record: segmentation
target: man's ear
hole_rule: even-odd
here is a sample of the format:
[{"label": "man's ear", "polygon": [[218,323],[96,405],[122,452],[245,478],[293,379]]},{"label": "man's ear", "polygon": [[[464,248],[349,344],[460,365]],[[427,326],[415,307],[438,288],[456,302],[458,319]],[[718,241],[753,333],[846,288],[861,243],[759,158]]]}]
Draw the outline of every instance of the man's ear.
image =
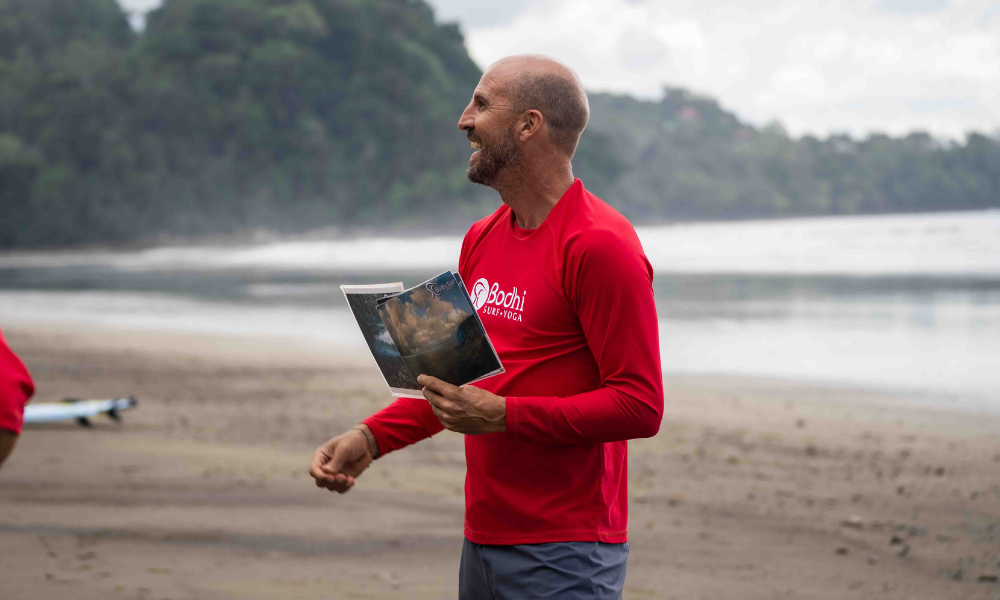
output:
[{"label": "man's ear", "polygon": [[522,114],[517,123],[515,133],[519,141],[523,143],[538,134],[541,130],[544,124],[544,118],[541,112],[535,109],[531,109]]}]

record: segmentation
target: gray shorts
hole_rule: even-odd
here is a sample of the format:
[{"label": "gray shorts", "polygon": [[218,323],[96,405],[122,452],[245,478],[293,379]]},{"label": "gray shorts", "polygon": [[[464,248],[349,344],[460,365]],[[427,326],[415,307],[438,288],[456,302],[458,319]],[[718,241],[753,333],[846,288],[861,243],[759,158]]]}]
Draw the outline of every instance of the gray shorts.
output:
[{"label": "gray shorts", "polygon": [[512,545],[485,545],[473,543],[466,539],[463,546],[459,578],[459,600],[510,600],[533,599],[586,600],[618,600],[622,598],[629,549],[627,543],[611,544],[596,542],[566,542]]}]

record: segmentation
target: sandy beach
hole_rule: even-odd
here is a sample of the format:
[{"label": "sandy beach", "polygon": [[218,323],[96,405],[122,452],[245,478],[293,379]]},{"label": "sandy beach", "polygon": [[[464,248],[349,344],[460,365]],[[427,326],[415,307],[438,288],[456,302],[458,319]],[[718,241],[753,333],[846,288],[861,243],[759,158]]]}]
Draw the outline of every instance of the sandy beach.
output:
[{"label": "sandy beach", "polygon": [[[0,595],[4,600],[141,598],[145,599],[454,598],[462,531],[464,459],[461,436],[447,432],[376,462],[347,496],[316,489],[306,471],[314,447],[391,401],[369,358],[272,338],[206,337],[75,328],[11,326],[3,332],[37,379],[39,403],[69,397],[138,396],[140,404],[119,424],[101,417],[90,430],[71,423],[26,427],[15,453],[0,472]],[[795,598],[799,599],[1000,600],[1000,415],[916,407],[906,395],[763,379],[691,375],[666,377],[666,414],[658,436],[630,443],[630,557],[625,598],[690,600]]]}]

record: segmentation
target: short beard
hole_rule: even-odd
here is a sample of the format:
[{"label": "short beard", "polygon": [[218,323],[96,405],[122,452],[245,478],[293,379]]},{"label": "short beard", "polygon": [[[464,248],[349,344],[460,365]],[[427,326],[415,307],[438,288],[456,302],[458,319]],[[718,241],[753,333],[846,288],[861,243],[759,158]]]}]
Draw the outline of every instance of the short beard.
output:
[{"label": "short beard", "polygon": [[470,164],[466,172],[466,176],[471,182],[487,186],[496,189],[507,170],[520,161],[520,148],[517,146],[513,132],[509,129],[505,129],[499,139],[492,143],[488,144],[480,138],[482,146],[479,152],[479,157],[474,165]]}]

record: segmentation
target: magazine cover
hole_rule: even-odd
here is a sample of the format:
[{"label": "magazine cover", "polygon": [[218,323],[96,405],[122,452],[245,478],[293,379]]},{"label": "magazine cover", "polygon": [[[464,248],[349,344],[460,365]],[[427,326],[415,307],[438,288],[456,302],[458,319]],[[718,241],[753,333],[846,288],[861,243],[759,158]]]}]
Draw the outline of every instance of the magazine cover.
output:
[{"label": "magazine cover", "polygon": [[341,285],[341,289],[368,345],[377,365],[394,397],[410,397],[423,398],[420,387],[404,362],[395,344],[389,335],[376,307],[376,303],[380,300],[400,293],[404,289],[402,283],[396,283],[369,285]]},{"label": "magazine cover", "polygon": [[378,301],[377,310],[404,363],[412,374],[429,374],[454,385],[463,385],[503,372],[503,368],[495,351],[460,279],[450,270],[405,292]]}]

